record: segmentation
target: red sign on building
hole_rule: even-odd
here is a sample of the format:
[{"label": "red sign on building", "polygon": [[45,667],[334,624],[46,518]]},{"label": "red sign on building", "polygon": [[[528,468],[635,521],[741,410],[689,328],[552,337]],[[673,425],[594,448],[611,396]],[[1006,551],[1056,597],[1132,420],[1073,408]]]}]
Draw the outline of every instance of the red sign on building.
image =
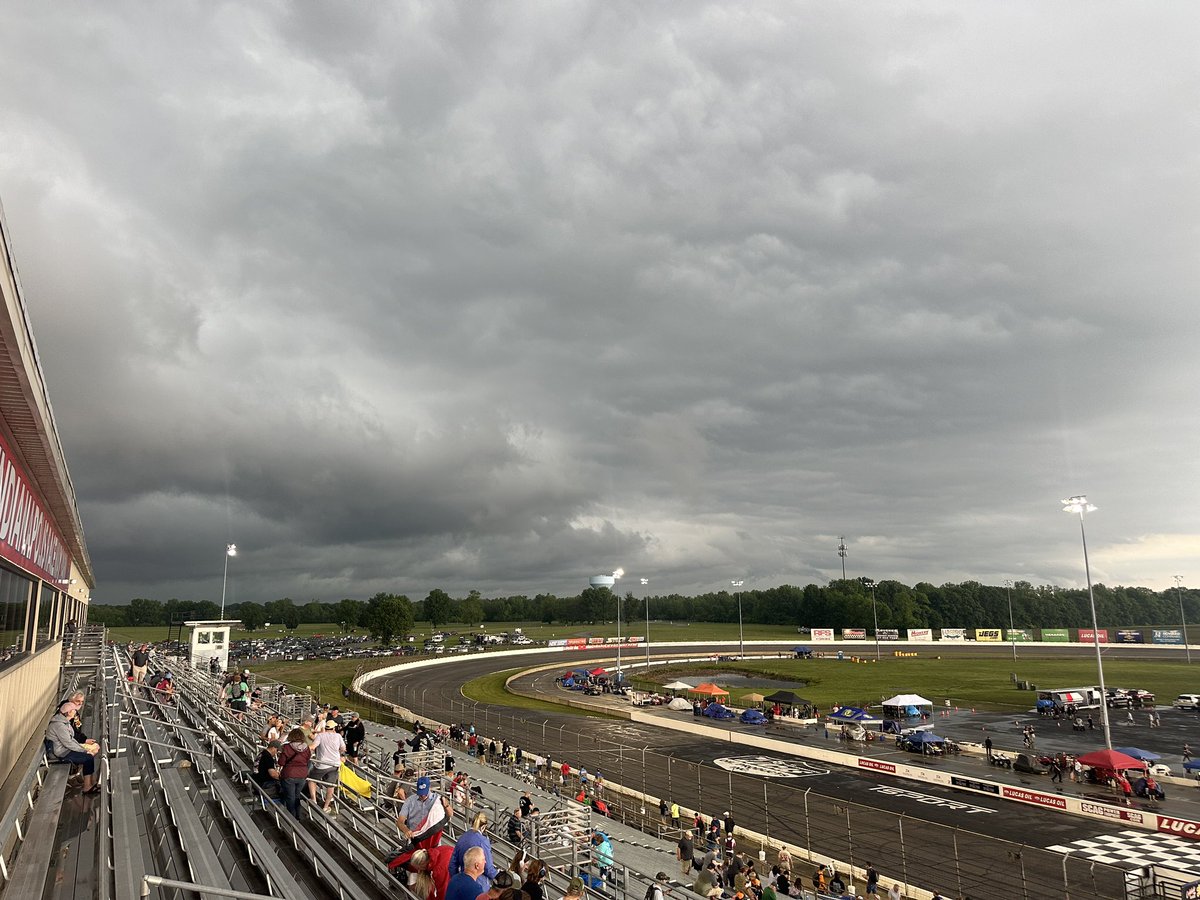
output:
[{"label": "red sign on building", "polygon": [[0,556],[22,568],[56,584],[66,580],[70,570],[70,558],[64,541],[14,458],[6,441],[0,434]]}]

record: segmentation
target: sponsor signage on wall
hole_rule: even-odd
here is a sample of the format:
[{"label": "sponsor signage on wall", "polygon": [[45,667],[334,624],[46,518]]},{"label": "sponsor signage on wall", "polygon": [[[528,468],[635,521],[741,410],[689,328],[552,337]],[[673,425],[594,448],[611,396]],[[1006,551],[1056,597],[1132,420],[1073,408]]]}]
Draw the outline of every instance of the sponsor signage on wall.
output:
[{"label": "sponsor signage on wall", "polygon": [[858,764],[860,768],[888,773],[895,774],[896,770],[895,764],[869,758],[860,758],[858,760]]},{"label": "sponsor signage on wall", "polygon": [[1200,839],[1200,823],[1194,821],[1178,819],[1169,816],[1159,815],[1157,823],[1157,831],[1180,836],[1195,840]]},{"label": "sponsor signage on wall", "polygon": [[810,635],[810,640],[814,642],[822,641],[823,642],[834,641],[834,630],[831,628],[812,628]]},{"label": "sponsor signage on wall", "polygon": [[69,576],[70,560],[64,540],[33,490],[23,471],[19,468],[3,435],[0,435],[0,556],[22,568],[58,585]]},{"label": "sponsor signage on wall", "polygon": [[1070,638],[1068,629],[1062,628],[1044,628],[1040,630],[1040,639],[1044,642],[1069,642]]},{"label": "sponsor signage on wall", "polygon": [[895,641],[899,640],[899,631],[896,629],[879,629],[876,633],[877,638],[882,641]]},{"label": "sponsor signage on wall", "polygon": [[950,781],[953,786],[963,787],[968,789],[998,795],[1000,790],[999,785],[958,776],[951,776]]},{"label": "sponsor signage on wall", "polygon": [[961,628],[942,628],[940,631],[940,641],[961,642],[965,640],[965,629]]},{"label": "sponsor signage on wall", "polygon": [[1119,630],[1115,632],[1116,643],[1124,643],[1126,644],[1135,643],[1139,644],[1144,642],[1143,632],[1139,630]]},{"label": "sponsor signage on wall", "polygon": [[1081,801],[1081,811],[1086,814],[1125,821],[1137,824],[1144,823],[1145,817],[1142,813],[1122,808],[1115,807],[1105,804],[1099,804],[1086,801]]},{"label": "sponsor signage on wall", "polygon": [[1157,644],[1171,644],[1182,645],[1184,642],[1183,634],[1181,629],[1154,629],[1152,632],[1152,643]]},{"label": "sponsor signage on wall", "polygon": [[1078,630],[1078,640],[1081,644],[1085,642],[1092,643],[1108,644],[1108,631],[1105,629],[1100,629],[1096,631],[1092,629],[1081,629]]},{"label": "sponsor signage on wall", "polygon": [[587,644],[590,646],[601,646],[606,643],[606,639],[603,637],[593,637],[587,639]]},{"label": "sponsor signage on wall", "polygon": [[908,641],[914,641],[923,642],[932,641],[932,629],[925,628],[919,629],[907,629]]},{"label": "sponsor signage on wall", "polygon": [[1045,794],[1018,788],[1002,786],[1001,796],[1006,798],[1057,809],[1066,809],[1066,798],[1062,796]]},{"label": "sponsor signage on wall", "polygon": [[842,639],[845,640],[857,641],[866,639],[866,629],[856,628],[848,628],[842,630]]},{"label": "sponsor signage on wall", "polygon": [[547,647],[565,647],[569,645],[566,639],[553,639],[547,642]]},{"label": "sponsor signage on wall", "polygon": [[1026,642],[1031,640],[1029,633],[1026,629],[1009,629],[1006,633],[1006,640],[1010,642]]},{"label": "sponsor signage on wall", "polygon": [[1003,639],[1002,630],[997,628],[977,628],[975,631],[975,640],[979,642],[999,642]]},{"label": "sponsor signage on wall", "polygon": [[567,649],[581,649],[585,647],[587,642],[585,638],[569,638],[566,642]]}]

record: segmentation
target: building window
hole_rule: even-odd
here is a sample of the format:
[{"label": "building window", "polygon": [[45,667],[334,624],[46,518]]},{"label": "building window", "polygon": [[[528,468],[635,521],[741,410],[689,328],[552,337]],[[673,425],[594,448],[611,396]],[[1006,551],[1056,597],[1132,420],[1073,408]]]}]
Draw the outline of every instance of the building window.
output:
[{"label": "building window", "polygon": [[43,582],[38,609],[38,618],[36,642],[36,647],[41,648],[58,636],[55,632],[58,623],[57,612],[62,596],[58,591]]},{"label": "building window", "polygon": [[0,668],[26,655],[28,648],[25,631],[33,585],[31,580],[5,568],[0,568]]}]

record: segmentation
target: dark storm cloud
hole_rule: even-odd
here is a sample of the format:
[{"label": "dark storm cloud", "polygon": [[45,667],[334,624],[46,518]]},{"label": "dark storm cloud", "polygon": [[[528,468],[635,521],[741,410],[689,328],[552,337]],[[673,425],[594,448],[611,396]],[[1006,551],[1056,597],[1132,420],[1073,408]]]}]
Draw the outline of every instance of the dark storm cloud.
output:
[{"label": "dark storm cloud", "polygon": [[1176,7],[1149,20],[1136,9],[926,4],[857,11],[812,6],[406,3],[385,10],[191,5],[17,6],[0,38],[7,143],[0,149],[0,186],[104,598],[216,595],[226,540],[239,542],[234,598],[365,596],[376,591],[570,592],[617,565],[664,591],[821,580],[838,573],[837,535],[849,536],[851,573],[906,580],[1080,581],[1076,536],[1056,499],[1086,489],[1103,509],[1092,525],[1099,578],[1162,587],[1195,556],[1195,417],[1190,417],[1197,254],[1195,13]]}]

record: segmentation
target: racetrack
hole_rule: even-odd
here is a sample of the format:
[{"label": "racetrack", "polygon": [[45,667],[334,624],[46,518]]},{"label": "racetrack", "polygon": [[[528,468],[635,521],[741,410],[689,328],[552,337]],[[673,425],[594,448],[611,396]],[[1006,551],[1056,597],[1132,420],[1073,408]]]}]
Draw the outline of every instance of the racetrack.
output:
[{"label": "racetrack", "polygon": [[[613,651],[469,656],[455,662],[373,680],[371,690],[432,719],[473,723],[482,734],[506,739],[525,749],[604,773],[608,780],[700,810],[708,817],[731,809],[739,824],[779,840],[861,866],[870,861],[890,875],[924,887],[981,898],[1062,897],[1065,871],[1072,897],[1123,897],[1123,872],[1108,866],[1090,866],[1083,860],[1040,849],[1121,830],[1116,827],[930,785],[915,786],[887,776],[811,765],[795,767],[795,758],[763,751],[749,754],[707,734],[688,735],[623,721],[563,713],[534,713],[464,700],[460,685],[499,668],[533,668],[545,664],[607,664],[613,659]],[[722,769],[714,760],[760,755],[769,769],[790,764],[790,770],[766,776]],[[1021,653],[1088,653],[1089,648],[1023,646]],[[714,653],[713,644],[671,648],[671,656]],[[1008,645],[970,648],[985,653],[1008,654]],[[741,770],[747,763],[724,763]],[[1157,654],[1158,648],[1132,649]]]}]

